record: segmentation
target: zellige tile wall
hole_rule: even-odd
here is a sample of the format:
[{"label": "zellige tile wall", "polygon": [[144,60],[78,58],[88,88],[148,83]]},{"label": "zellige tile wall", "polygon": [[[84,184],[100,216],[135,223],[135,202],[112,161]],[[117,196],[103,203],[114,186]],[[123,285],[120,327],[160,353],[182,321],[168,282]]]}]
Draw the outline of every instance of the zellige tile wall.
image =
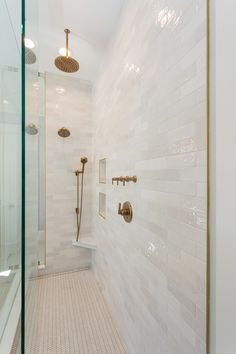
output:
[{"label": "zellige tile wall", "polygon": [[[44,273],[52,273],[88,267],[91,262],[91,251],[73,247],[72,242],[76,237],[76,216],[75,212],[76,204],[76,178],[74,171],[81,168],[80,156],[88,156],[88,162],[85,167],[84,186],[84,194],[83,215],[81,227],[81,237],[91,235],[92,182],[92,88],[90,83],[75,78],[71,78],[63,75],[46,74],[46,186],[46,269]],[[64,126],[70,130],[71,136],[67,138],[62,138],[58,136],[58,130]]]},{"label": "zellige tile wall", "polygon": [[[102,66],[100,76],[94,91],[94,153],[96,169],[95,183],[94,228],[97,245],[94,267],[107,301],[128,348],[130,354],[205,354],[206,292],[206,9],[206,0],[126,0],[119,26],[112,40],[106,60]],[[117,212],[118,202],[131,201],[134,213],[133,223],[127,225]],[[138,175],[138,184],[112,186],[111,177],[121,175]],[[107,157],[107,185],[98,185],[98,159]],[[106,221],[99,216],[97,210],[99,191],[107,194]]]}]

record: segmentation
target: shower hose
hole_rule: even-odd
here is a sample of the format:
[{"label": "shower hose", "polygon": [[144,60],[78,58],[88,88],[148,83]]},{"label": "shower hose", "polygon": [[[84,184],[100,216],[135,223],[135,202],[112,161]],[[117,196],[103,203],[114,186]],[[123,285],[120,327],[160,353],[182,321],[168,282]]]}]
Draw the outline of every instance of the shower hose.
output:
[{"label": "shower hose", "polygon": [[[78,243],[80,232],[81,222],[82,216],[83,198],[83,188],[84,178],[84,174],[83,172],[77,174],[77,206],[76,210],[77,220],[77,233],[76,240]],[[82,175],[81,180],[81,194],[80,191],[80,174]]]}]

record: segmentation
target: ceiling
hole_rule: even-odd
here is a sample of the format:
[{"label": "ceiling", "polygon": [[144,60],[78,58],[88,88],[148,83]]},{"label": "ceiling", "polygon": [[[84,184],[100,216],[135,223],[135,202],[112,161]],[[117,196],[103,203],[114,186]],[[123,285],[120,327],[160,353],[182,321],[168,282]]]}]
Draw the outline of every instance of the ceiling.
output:
[{"label": "ceiling", "polygon": [[[40,71],[60,72],[54,66],[54,58],[59,55],[58,51],[61,47],[65,47],[65,39],[64,28],[69,28],[72,32],[69,38],[69,45],[71,52],[71,56],[80,61],[80,71],[73,75],[81,78],[93,81],[95,80],[101,62],[110,38],[117,24],[122,6],[125,0],[39,0],[39,24],[38,47],[38,51],[40,67]],[[34,36],[32,31],[32,37]]]}]

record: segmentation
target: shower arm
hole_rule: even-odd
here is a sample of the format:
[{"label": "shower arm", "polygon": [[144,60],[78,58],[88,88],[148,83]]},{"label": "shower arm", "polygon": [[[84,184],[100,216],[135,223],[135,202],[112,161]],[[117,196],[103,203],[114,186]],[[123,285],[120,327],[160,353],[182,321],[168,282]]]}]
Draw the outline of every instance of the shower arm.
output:
[{"label": "shower arm", "polygon": [[65,29],[66,37],[66,56],[68,59],[69,55],[69,47],[68,38],[70,31],[71,30]]}]

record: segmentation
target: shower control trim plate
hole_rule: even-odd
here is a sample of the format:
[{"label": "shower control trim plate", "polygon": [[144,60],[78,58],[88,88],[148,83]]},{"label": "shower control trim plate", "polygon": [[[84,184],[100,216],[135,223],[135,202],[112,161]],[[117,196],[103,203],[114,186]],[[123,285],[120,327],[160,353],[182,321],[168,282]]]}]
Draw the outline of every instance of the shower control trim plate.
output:
[{"label": "shower control trim plate", "polygon": [[132,207],[130,203],[131,202],[126,201],[125,203],[124,201],[122,208],[121,207],[121,203],[119,203],[118,210],[118,215],[119,215],[123,216],[124,220],[128,223],[130,223],[132,220],[133,216],[133,212]]}]

